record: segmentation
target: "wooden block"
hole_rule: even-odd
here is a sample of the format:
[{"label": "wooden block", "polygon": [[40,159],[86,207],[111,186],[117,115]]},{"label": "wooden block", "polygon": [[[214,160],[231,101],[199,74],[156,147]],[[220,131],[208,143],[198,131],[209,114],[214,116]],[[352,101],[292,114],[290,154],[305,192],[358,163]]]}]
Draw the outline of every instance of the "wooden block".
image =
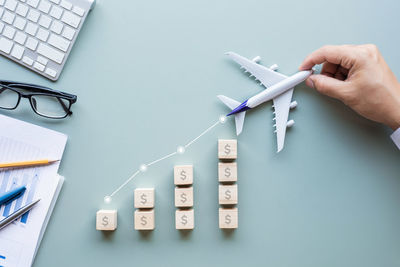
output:
[{"label": "wooden block", "polygon": [[238,209],[236,208],[231,208],[227,209],[223,208],[219,208],[219,228],[224,229],[234,229],[238,228]]},{"label": "wooden block", "polygon": [[235,160],[237,157],[237,140],[234,139],[230,140],[219,139],[218,142],[218,155],[219,159],[226,160]]},{"label": "wooden block", "polygon": [[178,166],[174,166],[174,184],[177,185],[189,185],[193,184],[193,165],[176,165]]},{"label": "wooden block", "polygon": [[178,207],[193,207],[193,187],[176,187],[175,190],[175,206]]},{"label": "wooden block", "polygon": [[98,210],[96,214],[96,230],[105,231],[114,231],[117,227],[117,210]]},{"label": "wooden block", "polygon": [[188,209],[190,210],[176,210],[176,229],[181,230],[195,229],[194,228],[194,210],[192,209]]},{"label": "wooden block", "polygon": [[227,163],[220,162],[218,165],[218,176],[219,182],[236,182],[237,180],[237,162]]},{"label": "wooden block", "polygon": [[235,185],[219,185],[219,204],[224,205],[234,205],[238,203],[238,189],[237,184],[233,184]]},{"label": "wooden block", "polygon": [[154,208],[155,198],[155,192],[154,188],[136,188],[134,192],[134,207],[137,208]]},{"label": "wooden block", "polygon": [[154,230],[155,228],[155,218],[154,209],[150,209],[152,210],[136,210],[134,214],[134,224],[135,230]]}]

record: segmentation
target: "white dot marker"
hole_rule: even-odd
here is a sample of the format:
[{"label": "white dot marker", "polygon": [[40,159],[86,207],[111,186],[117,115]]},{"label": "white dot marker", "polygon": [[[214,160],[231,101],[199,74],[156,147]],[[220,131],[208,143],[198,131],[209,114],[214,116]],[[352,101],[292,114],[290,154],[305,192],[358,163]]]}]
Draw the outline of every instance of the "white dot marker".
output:
[{"label": "white dot marker", "polygon": [[180,154],[184,154],[185,152],[185,147],[183,146],[178,146],[177,149],[177,153]]},{"label": "white dot marker", "polygon": [[222,125],[223,124],[226,122],[227,118],[226,116],[222,115],[219,117],[219,121]]},{"label": "white dot marker", "polygon": [[112,197],[110,196],[105,196],[104,199],[104,203],[108,204],[111,203],[112,199]]},{"label": "white dot marker", "polygon": [[147,166],[146,164],[141,164],[140,167],[140,171],[142,172],[146,172],[148,167]]}]

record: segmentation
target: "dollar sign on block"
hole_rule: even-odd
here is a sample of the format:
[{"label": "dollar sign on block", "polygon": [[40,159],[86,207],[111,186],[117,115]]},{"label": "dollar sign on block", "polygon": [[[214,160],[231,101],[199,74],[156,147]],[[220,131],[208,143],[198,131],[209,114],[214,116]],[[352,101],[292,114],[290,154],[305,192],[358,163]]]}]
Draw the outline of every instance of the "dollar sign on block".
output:
[{"label": "dollar sign on block", "polygon": [[238,203],[238,189],[237,184],[232,184],[234,185],[219,185],[219,204],[224,205],[234,205]]},{"label": "dollar sign on block", "polygon": [[155,228],[155,220],[154,209],[150,209],[152,210],[136,210],[134,214],[134,224],[135,230],[154,230]]},{"label": "dollar sign on block", "polygon": [[180,217],[181,221],[182,226],[183,225],[186,225],[188,223],[188,219],[187,215],[184,215]]},{"label": "dollar sign on block", "polygon": [[145,216],[141,216],[140,219],[140,223],[142,226],[146,226],[148,222],[147,221],[147,217]]},{"label": "dollar sign on block", "polygon": [[109,217],[106,215],[102,217],[102,222],[101,223],[103,227],[107,227],[109,223]]},{"label": "dollar sign on block", "polygon": [[155,192],[154,188],[136,188],[134,192],[134,207],[137,208],[154,208],[155,196]]},{"label": "dollar sign on block", "polygon": [[174,166],[174,184],[178,186],[183,185],[189,185],[193,184],[193,165],[178,165]]},{"label": "dollar sign on block", "polygon": [[175,190],[175,206],[179,208],[182,208],[193,207],[193,187],[176,187]]},{"label": "dollar sign on block", "polygon": [[143,193],[142,193],[140,197],[141,198],[140,202],[143,206],[144,205],[147,203],[147,195]]},{"label": "dollar sign on block", "polygon": [[235,160],[237,157],[237,140],[233,139],[231,140],[219,139],[218,142],[218,155],[219,159],[224,160]]},{"label": "dollar sign on block", "polygon": [[227,182],[231,183],[232,182],[236,182],[237,180],[237,163],[235,162],[219,162],[218,165],[218,178],[219,182],[223,183]]},{"label": "dollar sign on block", "polygon": [[194,229],[194,210],[192,209],[188,209],[190,210],[176,210],[176,214],[175,218],[176,222],[176,229],[181,230],[187,230]]},{"label": "dollar sign on block", "polygon": [[219,211],[219,228],[224,229],[233,229],[238,228],[238,209],[236,208],[220,208]]},{"label": "dollar sign on block", "polygon": [[117,227],[117,211],[115,210],[98,210],[96,214],[96,230],[103,231],[114,231]]},{"label": "dollar sign on block", "polygon": [[187,175],[185,170],[181,170],[180,174],[180,178],[183,182],[184,181],[187,179]]}]

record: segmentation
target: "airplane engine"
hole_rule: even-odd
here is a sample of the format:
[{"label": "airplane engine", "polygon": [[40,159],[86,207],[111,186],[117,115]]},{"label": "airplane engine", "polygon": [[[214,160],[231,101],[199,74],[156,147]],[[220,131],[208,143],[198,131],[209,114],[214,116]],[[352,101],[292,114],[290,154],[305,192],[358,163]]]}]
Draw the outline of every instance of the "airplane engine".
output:
[{"label": "airplane engine", "polygon": [[261,61],[261,57],[259,56],[257,56],[253,58],[252,61],[256,63],[259,63]]},{"label": "airplane engine", "polygon": [[272,65],[268,68],[274,71],[276,71],[278,69],[278,65],[276,64],[274,64]]}]

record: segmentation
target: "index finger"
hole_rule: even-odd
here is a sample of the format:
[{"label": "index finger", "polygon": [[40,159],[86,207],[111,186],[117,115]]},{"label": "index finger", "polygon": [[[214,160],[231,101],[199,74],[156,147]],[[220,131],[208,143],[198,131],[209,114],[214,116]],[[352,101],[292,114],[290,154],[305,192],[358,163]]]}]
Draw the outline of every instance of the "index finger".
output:
[{"label": "index finger", "polygon": [[354,47],[346,45],[339,46],[335,46],[327,45],[329,46],[324,46],[313,52],[307,56],[299,68],[301,70],[306,70],[310,69],[315,65],[327,62],[340,65],[346,69],[350,69],[353,65],[355,60],[354,53]]}]

